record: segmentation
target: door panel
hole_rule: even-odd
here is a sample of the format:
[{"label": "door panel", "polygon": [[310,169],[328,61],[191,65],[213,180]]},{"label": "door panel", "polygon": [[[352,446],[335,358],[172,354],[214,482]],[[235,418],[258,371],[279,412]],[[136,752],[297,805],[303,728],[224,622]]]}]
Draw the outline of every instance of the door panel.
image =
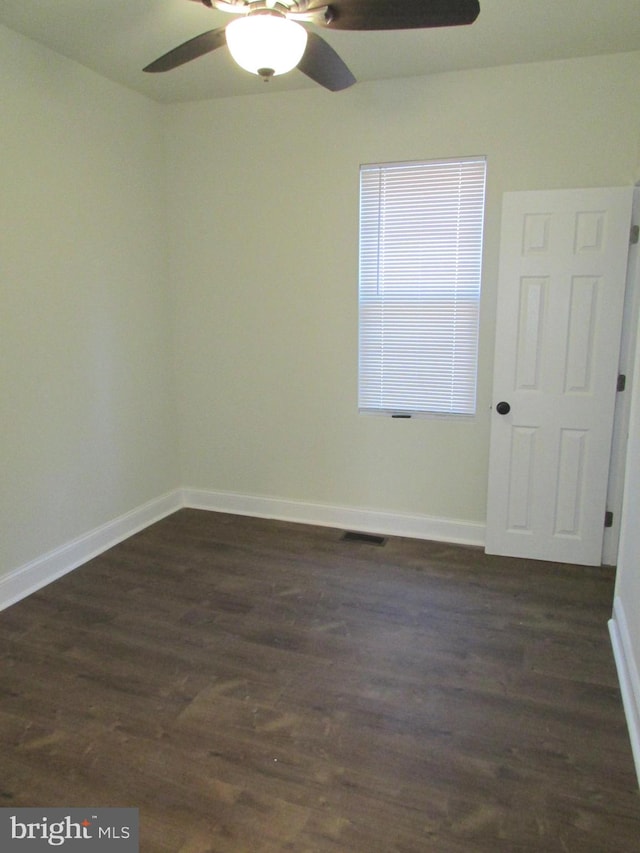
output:
[{"label": "door panel", "polygon": [[[486,541],[486,552],[592,565],[600,564],[617,373],[631,208],[632,188],[509,193],[504,196],[499,277]],[[510,412],[500,415],[495,407],[499,400],[510,403]]]}]

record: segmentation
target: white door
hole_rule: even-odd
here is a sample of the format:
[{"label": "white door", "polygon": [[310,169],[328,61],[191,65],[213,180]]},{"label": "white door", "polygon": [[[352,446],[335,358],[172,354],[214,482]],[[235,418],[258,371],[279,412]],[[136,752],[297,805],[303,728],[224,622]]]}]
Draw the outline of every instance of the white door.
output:
[{"label": "white door", "polygon": [[631,213],[632,188],[506,193],[503,201],[491,433],[486,540],[487,553],[593,565],[600,565],[601,559]]}]

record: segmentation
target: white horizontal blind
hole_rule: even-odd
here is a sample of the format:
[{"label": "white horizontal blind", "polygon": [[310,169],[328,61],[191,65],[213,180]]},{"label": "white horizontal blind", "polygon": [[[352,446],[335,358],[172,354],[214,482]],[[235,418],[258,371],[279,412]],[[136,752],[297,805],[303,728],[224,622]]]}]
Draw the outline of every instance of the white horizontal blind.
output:
[{"label": "white horizontal blind", "polygon": [[452,161],[366,165],[360,169],[359,406],[361,411],[403,413],[474,414],[475,408],[480,287],[486,162],[484,157]]}]

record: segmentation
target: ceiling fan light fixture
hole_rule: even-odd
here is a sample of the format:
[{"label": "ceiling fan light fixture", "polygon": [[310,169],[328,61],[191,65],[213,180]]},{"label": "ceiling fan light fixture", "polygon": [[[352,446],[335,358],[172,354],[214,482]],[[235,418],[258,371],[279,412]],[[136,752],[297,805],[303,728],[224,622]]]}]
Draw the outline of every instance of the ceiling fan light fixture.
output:
[{"label": "ceiling fan light fixture", "polygon": [[237,18],[227,25],[226,30],[227,44],[233,58],[242,68],[265,79],[288,72],[298,65],[305,51],[307,40],[307,32],[301,25],[278,14],[268,13],[247,15]]}]

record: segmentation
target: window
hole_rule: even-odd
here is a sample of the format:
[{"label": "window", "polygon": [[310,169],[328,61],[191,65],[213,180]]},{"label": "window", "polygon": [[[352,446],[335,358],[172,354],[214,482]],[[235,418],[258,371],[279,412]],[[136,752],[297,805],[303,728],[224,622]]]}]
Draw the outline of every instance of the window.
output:
[{"label": "window", "polygon": [[471,415],[475,413],[479,310],[486,160],[482,157],[459,160],[365,165],[360,171],[359,382],[359,411],[405,415],[420,414]]}]

